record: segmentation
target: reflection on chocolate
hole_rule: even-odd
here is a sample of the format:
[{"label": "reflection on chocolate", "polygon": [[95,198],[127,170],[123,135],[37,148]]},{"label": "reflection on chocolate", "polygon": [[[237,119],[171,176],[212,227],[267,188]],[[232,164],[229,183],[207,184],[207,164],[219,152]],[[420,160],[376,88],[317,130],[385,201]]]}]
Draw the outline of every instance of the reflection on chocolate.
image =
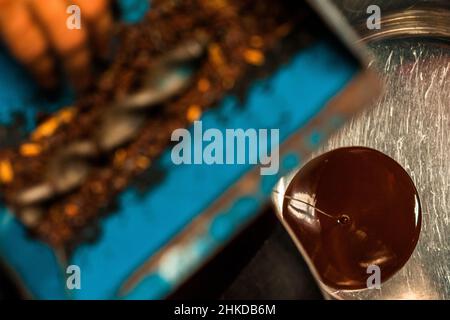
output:
[{"label": "reflection on chocolate", "polygon": [[283,205],[283,218],[309,257],[323,283],[337,289],[362,289],[367,287],[367,279],[372,273],[367,274],[367,266],[372,265],[380,266],[382,282],[387,280],[407,262],[418,241],[421,225],[421,209],[417,191],[411,179],[401,166],[392,159],[378,151],[363,147],[349,147],[334,150],[317,157],[301,168],[288,187]]}]

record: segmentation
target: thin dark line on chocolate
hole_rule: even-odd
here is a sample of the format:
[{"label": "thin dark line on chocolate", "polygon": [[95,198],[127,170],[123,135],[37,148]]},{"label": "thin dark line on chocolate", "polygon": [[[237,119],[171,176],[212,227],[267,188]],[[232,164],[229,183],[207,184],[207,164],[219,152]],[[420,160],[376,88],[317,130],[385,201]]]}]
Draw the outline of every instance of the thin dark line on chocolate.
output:
[{"label": "thin dark line on chocolate", "polygon": [[[340,217],[336,217],[331,215],[311,204],[307,202],[290,196],[284,195],[283,194],[283,198],[286,199],[296,201],[311,207],[321,214],[338,222],[340,222]],[[281,194],[279,191],[275,190],[272,191],[272,192],[277,194]]]}]

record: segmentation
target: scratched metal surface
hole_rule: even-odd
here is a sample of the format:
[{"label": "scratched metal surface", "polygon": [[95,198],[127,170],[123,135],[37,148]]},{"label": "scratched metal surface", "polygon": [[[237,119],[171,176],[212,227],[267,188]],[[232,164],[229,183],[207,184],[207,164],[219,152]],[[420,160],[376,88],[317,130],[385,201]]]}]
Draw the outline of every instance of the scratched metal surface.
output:
[{"label": "scratched metal surface", "polygon": [[383,152],[395,159],[408,171],[415,183],[420,195],[423,213],[423,222],[419,242],[413,255],[406,265],[394,277],[383,284],[381,290],[334,292],[337,296],[345,299],[352,298],[372,299],[376,298],[391,299],[407,298],[418,299],[450,299],[450,71],[450,49],[446,44],[414,40],[391,40],[378,42],[370,45],[375,57],[374,62],[383,73],[386,92],[380,101],[372,108],[350,122],[327,142],[320,153],[343,146],[361,145],[374,148]]},{"label": "scratched metal surface", "polygon": [[[389,39],[375,39],[368,43],[373,53],[373,66],[383,73],[386,92],[380,101],[372,108],[350,122],[326,143],[320,152],[324,152],[341,146],[360,145],[371,147],[384,152],[399,162],[408,171],[415,183],[420,195],[423,213],[422,229],[419,242],[413,255],[404,268],[391,279],[384,283],[381,290],[367,290],[352,292],[333,292],[337,297],[347,299],[450,299],[450,70],[450,43],[442,35],[448,36],[450,32],[450,20],[445,18],[449,4],[438,0],[416,1],[381,1],[376,1],[385,15],[395,11],[393,6],[412,17],[424,7],[426,12],[430,6],[442,7],[428,17],[422,13],[423,19],[418,19],[416,31],[407,27],[410,22],[405,23],[402,31],[402,24],[398,22],[395,28],[406,34],[416,33],[419,28],[431,34],[427,36]],[[382,28],[385,32],[390,26],[386,24]],[[353,10],[352,16],[357,22],[357,16]],[[360,5],[360,14],[365,12]],[[352,0],[346,0],[347,6]]]},{"label": "scratched metal surface", "polygon": [[[448,40],[422,36],[418,37],[410,36],[403,38],[396,35],[395,39],[383,38],[372,38],[368,45],[373,53],[371,66],[378,69],[382,74],[385,86],[385,91],[381,99],[372,107],[353,119],[326,142],[314,156],[339,147],[360,145],[369,147],[382,151],[396,160],[406,169],[414,181],[419,192],[422,206],[423,216],[421,235],[415,251],[405,266],[395,275],[383,284],[381,290],[337,291],[329,288],[321,287],[326,296],[342,299],[450,299],[450,58],[450,45]],[[283,192],[292,178],[291,175],[281,180],[277,187],[278,192]],[[280,196],[274,196],[274,203],[280,217]],[[446,30],[450,33],[450,28],[447,24]]]}]

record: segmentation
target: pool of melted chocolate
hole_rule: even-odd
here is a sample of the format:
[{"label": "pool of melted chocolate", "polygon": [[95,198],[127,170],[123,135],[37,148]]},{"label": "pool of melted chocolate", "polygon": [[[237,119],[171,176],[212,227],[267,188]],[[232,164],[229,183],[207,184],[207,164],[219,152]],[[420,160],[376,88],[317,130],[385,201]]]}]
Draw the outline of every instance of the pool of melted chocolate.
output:
[{"label": "pool of melted chocolate", "polygon": [[347,147],[333,150],[315,158],[302,167],[292,180],[286,191],[283,206],[283,219],[304,250],[324,284],[332,288],[350,290],[367,288],[367,280],[371,274],[367,272],[369,265],[377,265],[380,269],[382,282],[394,275],[407,262],[417,243],[421,227],[421,209],[419,197],[413,182],[405,170],[395,160],[380,152],[366,147]]}]

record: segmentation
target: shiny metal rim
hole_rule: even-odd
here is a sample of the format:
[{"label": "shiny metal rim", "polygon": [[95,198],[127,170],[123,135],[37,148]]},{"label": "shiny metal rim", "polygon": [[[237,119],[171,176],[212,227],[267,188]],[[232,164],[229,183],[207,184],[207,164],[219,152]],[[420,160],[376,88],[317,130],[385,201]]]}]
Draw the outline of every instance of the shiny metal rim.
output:
[{"label": "shiny metal rim", "polygon": [[445,41],[450,41],[450,11],[445,9],[439,8],[432,9],[428,8],[422,9],[411,9],[400,12],[392,13],[382,18],[381,22],[382,28],[374,31],[367,29],[366,24],[359,24],[357,29],[361,37],[360,42],[370,42],[387,39],[394,38],[417,37],[438,38]]}]

